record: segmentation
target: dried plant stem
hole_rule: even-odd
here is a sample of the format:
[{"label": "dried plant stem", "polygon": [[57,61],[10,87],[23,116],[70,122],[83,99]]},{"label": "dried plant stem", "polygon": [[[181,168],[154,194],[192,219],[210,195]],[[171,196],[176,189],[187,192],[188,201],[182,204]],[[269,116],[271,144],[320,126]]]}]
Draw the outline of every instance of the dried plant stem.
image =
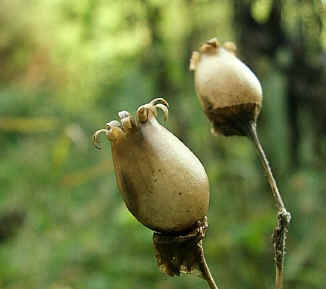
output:
[{"label": "dried plant stem", "polygon": [[199,245],[200,249],[199,268],[204,278],[207,282],[210,288],[213,289],[218,289],[218,288],[211,274],[205,258],[204,253],[203,247],[202,245],[202,241],[200,241]]},{"label": "dried plant stem", "polygon": [[290,213],[286,209],[272,172],[265,154],[260,142],[258,136],[255,123],[251,122],[249,126],[249,134],[254,143],[260,159],[266,174],[266,176],[272,190],[274,200],[279,211],[277,215],[277,223],[273,235],[274,257],[276,268],[275,289],[283,289],[283,270],[285,250],[288,227],[291,217]]}]

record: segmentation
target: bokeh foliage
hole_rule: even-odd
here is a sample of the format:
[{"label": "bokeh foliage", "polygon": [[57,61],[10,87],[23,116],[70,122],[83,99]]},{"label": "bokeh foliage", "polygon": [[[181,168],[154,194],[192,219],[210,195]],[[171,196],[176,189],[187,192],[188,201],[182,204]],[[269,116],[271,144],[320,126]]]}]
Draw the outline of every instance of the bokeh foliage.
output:
[{"label": "bokeh foliage", "polygon": [[[164,96],[170,103],[170,117],[167,127],[186,143],[202,161],[207,170],[211,185],[211,203],[209,213],[209,228],[205,244],[207,260],[220,288],[271,288],[274,280],[271,239],[276,213],[269,190],[252,145],[246,138],[211,137],[208,123],[200,109],[194,92],[192,75],[188,70],[190,54],[204,41],[217,35],[220,40],[238,40],[239,52],[261,79],[264,90],[264,105],[258,129],[285,199],[293,216],[288,242],[288,255],[286,261],[286,288],[324,288],[326,281],[325,180],[326,139],[325,96],[326,2],[322,1],[277,0],[231,1],[182,0],[178,1],[154,0],[106,1],[102,0],[46,1],[1,0],[0,9],[0,159],[0,288],[12,289],[47,288],[53,289],[206,288],[205,282],[194,277],[169,278],[158,271],[153,255],[152,233],[136,222],[126,209],[116,187],[109,146],[100,152],[94,150],[89,141],[92,133],[116,117],[119,110],[134,112],[138,106],[155,97]],[[280,31],[270,30],[273,20],[274,5],[281,5]]]}]

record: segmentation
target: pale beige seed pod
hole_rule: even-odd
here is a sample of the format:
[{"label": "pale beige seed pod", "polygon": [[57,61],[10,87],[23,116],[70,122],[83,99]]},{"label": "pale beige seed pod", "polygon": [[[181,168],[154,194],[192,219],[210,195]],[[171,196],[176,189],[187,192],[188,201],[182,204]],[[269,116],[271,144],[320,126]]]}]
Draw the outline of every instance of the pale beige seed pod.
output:
[{"label": "pale beige seed pod", "polygon": [[106,128],[96,132],[94,136],[94,144],[97,145],[97,138],[100,133],[105,133],[111,144],[115,175],[118,187],[129,210],[141,223],[153,230],[160,232],[185,232],[191,230],[197,222],[206,216],[209,204],[209,182],[204,168],[198,159],[180,140],[164,127],[160,125],[155,116],[158,108],[163,110],[166,121],[168,117],[167,103],[163,98],[159,98],[139,107],[137,114],[138,119],[137,123],[128,112],[124,111],[119,113],[121,124],[116,120],[108,123]]},{"label": "pale beige seed pod", "polygon": [[200,52],[193,53],[189,69],[195,71],[195,89],[201,105],[207,116],[213,125],[213,132],[220,133],[226,135],[246,135],[253,141],[260,159],[268,181],[270,185],[275,203],[279,210],[277,217],[277,225],[273,233],[274,258],[276,266],[276,271],[275,288],[282,288],[283,276],[283,268],[286,238],[291,216],[285,207],[284,203],[271,170],[270,166],[259,139],[256,128],[256,120],[260,112],[262,104],[262,89],[259,81],[252,71],[242,62],[235,55],[236,48],[233,43],[228,42],[221,46],[215,37],[204,44],[200,48]]},{"label": "pale beige seed pod", "polygon": [[262,101],[262,89],[259,81],[253,72],[241,61],[235,56],[236,47],[234,43],[230,42],[226,42],[222,47],[215,37],[201,46],[199,52],[193,52],[190,66],[190,70],[194,71],[196,93],[203,109],[209,119],[212,123],[214,132],[220,133],[226,135],[246,135],[248,125],[251,121],[255,122],[261,109]]}]

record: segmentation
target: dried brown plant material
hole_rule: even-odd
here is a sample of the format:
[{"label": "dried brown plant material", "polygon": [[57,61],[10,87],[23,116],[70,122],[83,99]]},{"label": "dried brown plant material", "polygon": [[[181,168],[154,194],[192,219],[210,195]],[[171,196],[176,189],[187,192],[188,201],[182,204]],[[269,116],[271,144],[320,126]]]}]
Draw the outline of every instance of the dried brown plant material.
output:
[{"label": "dried brown plant material", "polygon": [[204,238],[207,228],[207,217],[202,220],[198,221],[196,227],[192,231],[182,235],[175,235],[158,233],[154,233],[153,240],[155,251],[155,256],[160,270],[170,276],[178,276],[182,273],[197,273],[197,275],[202,275],[199,268],[200,252],[202,248],[202,239]]},{"label": "dried brown plant material", "polygon": [[196,156],[175,136],[158,122],[156,118],[158,108],[164,112],[165,121],[168,117],[168,104],[163,98],[157,98],[147,104],[140,106],[137,112],[137,122],[126,110],[119,113],[121,123],[117,121],[112,121],[107,124],[105,129],[101,129],[94,134],[94,144],[97,145],[98,134],[105,133],[111,144],[112,154],[117,185],[130,212],[143,224],[149,228],[158,232],[171,233],[186,232],[192,230],[198,220],[206,216],[209,203],[209,184],[207,175],[203,166]]},{"label": "dried brown plant material", "polygon": [[207,217],[206,217],[201,220],[198,220],[192,231],[185,234],[174,235],[161,233],[154,233],[153,240],[155,251],[155,255],[159,269],[164,273],[170,276],[178,276],[182,273],[190,274],[194,274],[206,280],[210,288],[214,289],[218,289],[216,284],[211,274],[205,259],[202,241],[204,239],[207,228],[208,228]]},{"label": "dried brown plant material", "polygon": [[202,108],[213,125],[213,132],[222,134],[227,136],[234,135],[247,135],[248,126],[251,121],[255,122],[261,109],[262,99],[262,89],[259,81],[253,72],[235,55],[236,47],[234,43],[228,41],[222,46],[215,37],[205,43],[201,46],[199,52],[194,52],[191,60],[190,67],[195,73],[195,89]]}]

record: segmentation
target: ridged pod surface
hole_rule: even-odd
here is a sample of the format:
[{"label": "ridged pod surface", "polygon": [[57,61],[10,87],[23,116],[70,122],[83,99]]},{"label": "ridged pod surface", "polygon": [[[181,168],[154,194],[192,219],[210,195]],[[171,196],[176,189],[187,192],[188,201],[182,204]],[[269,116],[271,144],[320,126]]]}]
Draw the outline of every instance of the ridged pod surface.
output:
[{"label": "ridged pod surface", "polygon": [[96,144],[98,135],[104,131],[111,144],[115,175],[118,187],[129,210],[142,224],[155,231],[173,233],[190,231],[197,221],[205,217],[209,206],[209,182],[204,168],[196,156],[175,136],[156,120],[157,108],[164,110],[166,121],[168,116],[167,103],[164,99],[158,98],[147,104],[140,106],[137,112],[138,119],[137,123],[128,112],[124,111],[119,113],[121,124],[117,121],[108,122],[106,129],[97,131],[94,136],[94,144]]},{"label": "ridged pod surface", "polygon": [[212,122],[214,131],[225,135],[243,135],[245,126],[251,121],[256,121],[260,111],[262,103],[262,89],[259,81],[253,72],[241,61],[235,56],[236,46],[231,42],[226,42],[222,47],[215,37],[201,46],[199,52],[193,52],[189,70],[194,70],[195,86],[196,92],[201,105],[208,118]]}]

